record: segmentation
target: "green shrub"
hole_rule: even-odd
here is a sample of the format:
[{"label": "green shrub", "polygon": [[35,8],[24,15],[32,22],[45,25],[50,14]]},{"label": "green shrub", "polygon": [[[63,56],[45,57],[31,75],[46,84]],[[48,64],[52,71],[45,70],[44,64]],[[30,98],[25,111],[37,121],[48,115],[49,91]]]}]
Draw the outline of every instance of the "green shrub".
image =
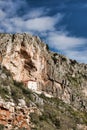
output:
[{"label": "green shrub", "polygon": [[0,130],[4,130],[4,125],[2,124],[0,124]]},{"label": "green shrub", "polygon": [[7,94],[9,97],[9,91],[6,87],[0,86],[0,94],[3,99],[7,98],[6,97]]},{"label": "green shrub", "polygon": [[39,117],[36,113],[32,113],[30,114],[31,120],[34,124],[38,124],[39,122]]}]

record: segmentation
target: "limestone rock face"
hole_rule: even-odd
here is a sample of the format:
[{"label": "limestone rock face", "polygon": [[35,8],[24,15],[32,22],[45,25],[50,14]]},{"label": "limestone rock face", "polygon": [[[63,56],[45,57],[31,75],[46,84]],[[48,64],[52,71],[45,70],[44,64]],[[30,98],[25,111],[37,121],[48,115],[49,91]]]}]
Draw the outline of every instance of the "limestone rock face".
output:
[{"label": "limestone rock face", "polygon": [[[46,45],[42,44],[41,43],[40,39],[36,37],[32,37],[31,35],[23,34],[24,35],[20,34],[10,35],[7,34],[3,36],[5,37],[0,38],[0,44],[2,47],[0,50],[0,51],[2,55],[2,65],[6,67],[9,71],[10,70],[15,80],[25,82],[25,83],[29,81],[36,81],[38,85],[38,88],[40,85],[38,84],[41,84],[45,82],[45,78],[47,79],[46,75],[47,77],[46,57],[48,52],[46,50]],[[3,47],[5,50],[2,50]],[[4,53],[2,52],[4,51]],[[5,45],[5,48],[4,47]]]},{"label": "limestone rock face", "polygon": [[[61,125],[60,129],[63,130],[70,128],[70,129],[74,130],[75,128],[79,130],[87,130],[87,115],[86,117],[87,111],[87,64],[80,64],[74,60],[69,59],[59,54],[49,51],[48,46],[41,41],[39,37],[23,33],[25,34],[0,34],[0,124],[4,125],[7,130],[13,129],[18,129],[25,128],[26,130],[30,130],[36,126],[37,129],[44,128],[41,130],[45,129],[44,125],[47,125],[47,130],[51,128],[53,130],[57,130]],[[32,125],[31,118],[34,123]],[[33,112],[32,116],[29,115]],[[33,118],[33,114],[35,114],[34,116]],[[69,123],[70,120],[70,125]]]},{"label": "limestone rock face", "polygon": [[[41,41],[39,37],[30,35],[28,34],[0,34],[0,60],[1,64],[7,68],[11,72],[14,79],[15,80],[21,82],[22,82],[27,85],[27,87],[33,90],[41,92],[46,92],[46,93],[59,98],[63,100],[66,103],[75,105],[77,107],[81,107],[82,103],[83,104],[85,104],[86,107],[86,101],[87,93],[86,94],[87,88],[87,65],[78,63],[74,60],[70,60],[64,56],[52,52],[48,50],[48,46]],[[83,98],[85,102],[85,103],[83,103]],[[77,103],[78,100],[78,105]]]}]

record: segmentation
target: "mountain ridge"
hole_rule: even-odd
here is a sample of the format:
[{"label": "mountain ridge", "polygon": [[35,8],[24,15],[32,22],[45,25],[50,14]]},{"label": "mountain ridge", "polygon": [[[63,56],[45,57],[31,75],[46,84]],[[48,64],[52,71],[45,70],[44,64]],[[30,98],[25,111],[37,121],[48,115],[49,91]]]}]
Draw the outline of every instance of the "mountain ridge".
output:
[{"label": "mountain ridge", "polygon": [[[68,58],[62,55],[50,51],[48,45],[44,44],[39,37],[24,33],[25,34],[21,34],[17,33],[19,34],[0,34],[0,60],[1,68],[5,67],[11,74],[14,81],[19,83],[20,82],[24,83],[25,88],[27,87],[31,92],[31,89],[33,93],[37,93],[32,97],[36,99],[40,97],[37,97],[42,95],[42,99],[39,100],[41,101],[43,105],[43,98],[49,98],[49,103],[51,98],[58,98],[55,100],[60,100],[66,104],[66,105],[70,105],[73,109],[76,109],[79,113],[79,110],[83,113],[87,111],[87,100],[86,102],[87,94],[87,64],[80,64],[75,60],[68,59]],[[16,84],[16,86],[19,86],[18,91],[21,91],[20,84]],[[87,128],[85,123],[83,121],[84,126],[84,130]],[[17,101],[20,102],[19,97],[19,95]],[[56,130],[58,128],[52,128]],[[62,128],[61,128],[61,130],[66,130]],[[43,96],[44,93],[46,97]],[[31,102],[36,102],[35,100]],[[76,128],[79,125],[77,124]],[[22,93],[25,97],[24,93]],[[37,109],[38,111],[38,107],[36,107]],[[12,90],[11,86],[10,89]],[[29,129],[31,128],[26,127]],[[40,130],[40,129],[41,128],[37,129]],[[24,102],[26,101],[21,101]]]}]

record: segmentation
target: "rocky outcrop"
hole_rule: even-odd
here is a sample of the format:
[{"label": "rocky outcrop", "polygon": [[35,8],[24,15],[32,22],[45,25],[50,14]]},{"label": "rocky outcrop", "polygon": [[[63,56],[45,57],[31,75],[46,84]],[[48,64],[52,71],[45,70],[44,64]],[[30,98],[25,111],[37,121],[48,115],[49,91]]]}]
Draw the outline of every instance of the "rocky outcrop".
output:
[{"label": "rocky outcrop", "polygon": [[[31,127],[33,127],[33,125],[31,121],[30,114],[35,112],[39,114],[40,114],[40,111],[33,101],[43,103],[43,99],[41,102],[39,98],[40,97],[36,97],[35,94],[30,93],[24,85],[22,89],[22,84],[18,82],[14,81],[9,71],[5,68],[1,66],[0,67],[0,130],[2,130],[2,126],[3,128],[3,130],[13,130],[14,128],[14,130],[18,129],[16,130],[22,129],[31,130]],[[33,99],[34,97],[34,101]]]},{"label": "rocky outcrop", "polygon": [[[87,96],[86,90],[87,86],[87,65],[83,64],[79,64],[74,60],[70,60],[67,58],[56,53],[51,52],[48,50],[48,46],[41,41],[39,37],[30,35],[28,34],[0,34],[0,46],[1,46],[0,50],[1,64],[7,68],[12,73],[14,80],[27,84],[28,88],[30,88],[34,89],[38,91],[44,91],[51,95],[58,97],[64,101],[65,102],[70,104],[72,100],[72,102],[78,100],[78,99],[74,98],[78,96],[79,100],[81,100],[80,97],[82,94],[82,97]],[[81,95],[80,93],[79,89],[80,91],[81,89]],[[77,91],[77,93],[73,93],[76,91]],[[78,90],[79,92],[79,97],[78,94]]]},{"label": "rocky outcrop", "polygon": [[31,126],[32,128],[33,126],[31,122],[30,116],[29,116],[30,114],[35,112],[39,113],[39,112],[38,108],[34,106],[35,107],[30,106],[32,107],[27,107],[24,100],[22,99],[18,99],[20,100],[18,105],[16,105],[12,102],[8,102],[4,101],[1,97],[0,100],[0,124],[4,125],[6,127],[4,128],[9,130],[16,129],[20,128],[18,129],[25,128],[27,130],[31,130]]},{"label": "rocky outcrop", "polygon": [[[16,82],[21,82],[30,89],[39,94],[44,93],[48,98],[56,97],[60,99],[67,104],[72,106],[76,109],[80,109],[82,111],[87,111],[87,100],[86,102],[87,94],[87,65],[85,64],[80,64],[74,60],[69,59],[64,56],[61,55],[50,51],[47,45],[42,42],[39,37],[24,33],[25,34],[0,34],[0,63],[2,68],[2,66],[6,67],[6,69],[10,71],[13,78]],[[5,112],[6,113],[7,111],[7,114],[3,116],[10,115],[5,119],[9,121],[11,117],[12,119],[12,113],[11,115],[10,110],[6,109],[6,111],[4,107],[0,107],[1,113]],[[18,121],[15,118],[12,120],[16,120],[15,122],[18,123],[20,118],[26,118],[28,121],[27,117],[24,117],[23,112],[21,112],[22,117],[18,117]],[[0,76],[3,80],[7,76],[1,73]],[[21,108],[24,109],[22,110],[27,112],[26,108]],[[6,88],[10,90],[9,87]],[[21,126],[21,122],[19,126]],[[24,101],[21,102],[24,103]],[[16,111],[13,112],[16,113]],[[26,122],[25,119],[24,122]],[[79,124],[78,127],[80,127]]]}]

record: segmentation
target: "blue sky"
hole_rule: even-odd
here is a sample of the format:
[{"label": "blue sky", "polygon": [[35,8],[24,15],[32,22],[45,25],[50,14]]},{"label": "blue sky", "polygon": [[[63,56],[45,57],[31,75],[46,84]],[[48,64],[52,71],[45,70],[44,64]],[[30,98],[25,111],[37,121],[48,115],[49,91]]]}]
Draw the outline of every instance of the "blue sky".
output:
[{"label": "blue sky", "polygon": [[82,63],[82,62],[87,63],[87,0],[0,0],[0,32],[11,33],[24,33],[22,32],[32,33],[33,35],[37,35],[41,37],[44,42],[47,43],[52,51],[55,51],[65,55],[70,58],[74,59]]}]

